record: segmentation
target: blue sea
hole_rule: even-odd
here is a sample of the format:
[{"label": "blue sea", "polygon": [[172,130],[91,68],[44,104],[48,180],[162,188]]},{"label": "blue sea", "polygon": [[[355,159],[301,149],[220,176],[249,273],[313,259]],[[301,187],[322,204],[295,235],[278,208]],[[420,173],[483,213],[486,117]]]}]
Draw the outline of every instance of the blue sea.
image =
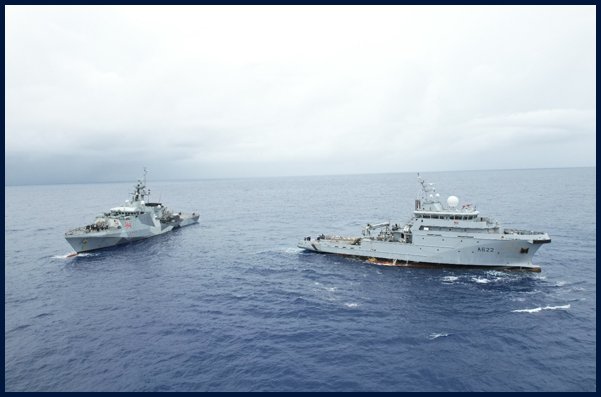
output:
[{"label": "blue sea", "polygon": [[575,168],[421,173],[445,197],[452,194],[477,206],[480,213],[497,218],[504,226],[549,232],[553,242],[539,249],[533,260],[543,268],[541,273],[504,272],[470,269],[427,269],[378,266],[361,260],[303,252],[295,244],[304,237],[322,234],[359,235],[364,224],[385,221],[401,223],[409,219],[419,187],[414,173],[368,175],[206,180],[170,182],[147,180],[154,198],[175,210],[201,212],[200,223],[162,236],[98,252],[68,257],[72,250],[63,237],[66,230],[92,222],[96,214],[123,203],[139,175],[132,175],[132,182],[77,185],[5,186],[5,391],[596,391],[596,168]]}]

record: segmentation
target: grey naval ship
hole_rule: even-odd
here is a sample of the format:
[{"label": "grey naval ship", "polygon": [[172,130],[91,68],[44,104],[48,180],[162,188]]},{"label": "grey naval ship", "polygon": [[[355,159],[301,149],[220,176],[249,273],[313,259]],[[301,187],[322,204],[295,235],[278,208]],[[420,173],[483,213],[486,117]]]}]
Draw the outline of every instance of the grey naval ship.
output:
[{"label": "grey naval ship", "polygon": [[427,183],[418,175],[418,181],[421,185],[421,197],[416,198],[414,214],[407,223],[401,226],[387,222],[372,225],[368,224],[363,230],[361,237],[346,237],[321,235],[315,238],[306,237],[297,244],[299,248],[320,253],[336,254],[367,259],[367,261],[385,265],[427,267],[433,266],[464,267],[474,267],[504,270],[522,270],[540,272],[540,266],[532,264],[532,258],[541,245],[552,242],[549,235],[543,232],[505,228],[492,218],[483,216],[470,204],[465,204],[459,207],[459,199],[455,196],[448,197],[445,205],[440,201],[440,197],[432,183]]},{"label": "grey naval ship", "polygon": [[109,212],[98,215],[93,223],[88,225],[71,230],[65,233],[65,238],[77,253],[86,252],[119,245],[163,234],[177,228],[197,223],[199,218],[199,213],[191,213],[173,212],[159,202],[145,202],[151,191],[146,189],[146,169],[144,169],[144,180],[139,180],[135,186],[130,200],[126,200],[123,206],[111,208]]}]

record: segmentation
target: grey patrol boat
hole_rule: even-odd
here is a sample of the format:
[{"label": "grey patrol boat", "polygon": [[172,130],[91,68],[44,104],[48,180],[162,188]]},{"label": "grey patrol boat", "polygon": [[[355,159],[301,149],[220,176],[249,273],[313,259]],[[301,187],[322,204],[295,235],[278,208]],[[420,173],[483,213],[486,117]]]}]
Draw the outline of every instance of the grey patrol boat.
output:
[{"label": "grey patrol boat", "polygon": [[418,181],[421,185],[421,197],[415,200],[415,209],[410,220],[404,226],[392,225],[388,222],[372,225],[368,223],[360,237],[320,236],[316,238],[306,237],[298,243],[298,247],[314,252],[336,254],[364,258],[371,262],[387,265],[406,266],[450,266],[477,267],[507,270],[513,269],[540,272],[540,267],[532,263],[532,258],[541,245],[552,242],[548,233],[504,228],[494,219],[482,216],[470,203],[459,207],[459,199],[455,196],[449,196],[445,205],[440,202],[440,196],[436,191],[432,183],[427,183],[418,175]]},{"label": "grey patrol boat", "polygon": [[130,200],[126,200],[123,206],[111,208],[109,212],[97,216],[94,223],[65,232],[65,238],[77,253],[85,252],[114,246],[163,234],[177,228],[197,223],[200,214],[192,213],[172,212],[160,202],[145,202],[151,193],[146,188],[146,169],[144,169],[144,181],[139,180],[135,186]]}]

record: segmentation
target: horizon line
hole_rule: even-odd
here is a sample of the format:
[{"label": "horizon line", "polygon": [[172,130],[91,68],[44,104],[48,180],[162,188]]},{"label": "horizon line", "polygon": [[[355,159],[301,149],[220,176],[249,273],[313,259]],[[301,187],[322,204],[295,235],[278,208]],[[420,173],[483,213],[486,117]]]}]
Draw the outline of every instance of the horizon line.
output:
[{"label": "horizon line", "polygon": [[[531,170],[556,169],[591,168],[596,168],[596,164],[591,166],[575,166],[551,167],[506,168],[476,169],[442,170],[418,171],[404,171],[376,172],[333,174],[322,174],[290,175],[271,176],[267,175],[259,176],[233,176],[211,177],[192,178],[170,179],[161,179],[153,180],[153,182],[187,182],[209,180],[226,180],[249,179],[295,178],[310,177],[324,177],[347,176],[377,175],[394,174],[431,173],[464,172],[508,171]],[[5,184],[5,187],[30,186],[68,185],[104,184],[123,183],[130,183],[133,179],[126,180],[99,181],[93,182],[65,182],[43,183],[23,183]]]}]

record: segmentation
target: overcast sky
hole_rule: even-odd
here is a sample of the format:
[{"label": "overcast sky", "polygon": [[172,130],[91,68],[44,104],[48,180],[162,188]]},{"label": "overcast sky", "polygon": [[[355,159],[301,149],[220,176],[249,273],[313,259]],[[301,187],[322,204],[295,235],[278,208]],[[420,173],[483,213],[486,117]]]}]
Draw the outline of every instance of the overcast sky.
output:
[{"label": "overcast sky", "polygon": [[337,174],[586,166],[596,165],[596,18],[593,6],[45,6],[5,6],[5,178],[7,184],[131,181],[141,176],[144,165],[150,170],[149,178],[160,179]]}]

